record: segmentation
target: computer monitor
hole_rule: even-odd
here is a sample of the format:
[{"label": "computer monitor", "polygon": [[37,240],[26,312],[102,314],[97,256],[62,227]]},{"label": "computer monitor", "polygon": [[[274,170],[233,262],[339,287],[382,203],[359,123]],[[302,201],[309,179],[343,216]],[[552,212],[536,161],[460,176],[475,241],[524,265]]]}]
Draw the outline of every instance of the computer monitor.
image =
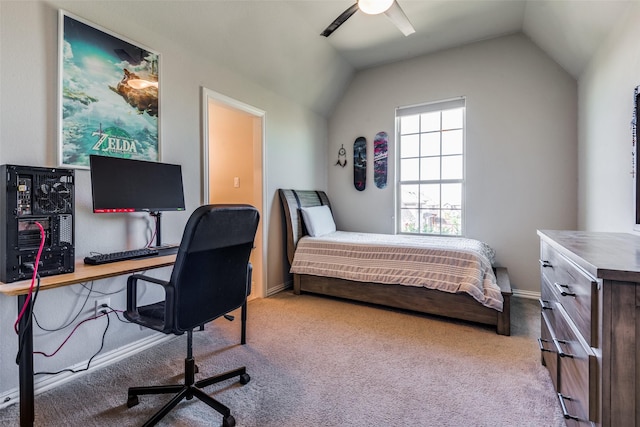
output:
[{"label": "computer monitor", "polygon": [[181,165],[94,155],[90,155],[90,164],[93,211],[97,213],[148,212],[156,217],[156,245],[161,247],[160,226],[161,211],[181,211],[185,210]]}]

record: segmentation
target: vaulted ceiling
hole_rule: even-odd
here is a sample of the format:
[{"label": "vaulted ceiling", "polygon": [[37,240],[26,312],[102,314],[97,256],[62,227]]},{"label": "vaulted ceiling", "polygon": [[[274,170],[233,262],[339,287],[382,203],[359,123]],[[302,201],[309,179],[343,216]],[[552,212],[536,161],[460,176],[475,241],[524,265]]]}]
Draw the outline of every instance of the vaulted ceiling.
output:
[{"label": "vaulted ceiling", "polygon": [[[397,0],[416,29],[414,34],[404,37],[384,14],[373,16],[358,12],[326,40],[357,69],[361,69],[503,35],[522,31],[574,76],[578,76],[597,47],[632,1],[530,0]],[[332,1],[297,1],[289,2],[296,13],[318,32],[327,25],[345,8],[352,4],[354,0]]]},{"label": "vaulted ceiling", "polygon": [[[261,85],[290,98],[326,116],[356,71],[508,34],[522,32],[574,77],[578,78],[594,53],[635,0],[397,0],[417,32],[406,37],[383,15],[366,15],[359,11],[328,38],[319,35],[337,16],[353,4],[356,0],[210,0],[204,1],[173,0],[149,2],[141,1],[128,2],[127,17],[145,16],[139,24],[150,28],[217,60],[221,64]],[[106,8],[113,2],[102,2]]]}]

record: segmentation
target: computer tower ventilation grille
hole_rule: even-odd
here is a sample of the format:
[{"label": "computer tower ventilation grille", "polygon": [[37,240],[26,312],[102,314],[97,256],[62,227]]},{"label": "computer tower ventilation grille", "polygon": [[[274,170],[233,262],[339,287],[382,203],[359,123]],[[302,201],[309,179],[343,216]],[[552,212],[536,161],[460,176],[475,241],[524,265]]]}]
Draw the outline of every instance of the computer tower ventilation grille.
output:
[{"label": "computer tower ventilation grille", "polygon": [[46,214],[53,213],[66,213],[71,210],[73,202],[73,177],[66,175],[43,175],[34,175],[34,187],[33,191],[34,203],[34,214],[42,213]]},{"label": "computer tower ventilation grille", "polygon": [[58,217],[60,223],[59,226],[59,238],[61,244],[66,244],[73,245],[73,216],[69,214],[63,214]]}]

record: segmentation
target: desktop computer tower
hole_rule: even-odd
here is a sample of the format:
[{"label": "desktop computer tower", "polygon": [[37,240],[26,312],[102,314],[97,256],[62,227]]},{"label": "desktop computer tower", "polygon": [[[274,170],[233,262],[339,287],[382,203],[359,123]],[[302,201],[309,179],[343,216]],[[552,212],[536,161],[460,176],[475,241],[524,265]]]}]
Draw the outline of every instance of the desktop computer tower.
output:
[{"label": "desktop computer tower", "polygon": [[34,272],[28,265],[34,265],[41,242],[41,232],[36,222],[44,228],[45,241],[39,263],[38,272],[41,277],[74,272],[74,191],[75,171],[68,169],[5,165],[0,165],[0,187],[3,191],[0,198],[0,281],[7,283],[31,278]]}]

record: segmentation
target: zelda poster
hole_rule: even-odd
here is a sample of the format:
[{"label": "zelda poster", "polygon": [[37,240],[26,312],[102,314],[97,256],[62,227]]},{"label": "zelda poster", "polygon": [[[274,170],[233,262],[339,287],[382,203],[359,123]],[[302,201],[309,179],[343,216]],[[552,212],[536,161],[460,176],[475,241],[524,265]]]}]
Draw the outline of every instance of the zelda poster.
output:
[{"label": "zelda poster", "polygon": [[59,37],[60,108],[59,161],[62,166],[88,168],[90,154],[154,161],[159,160],[159,98],[158,94],[159,68],[159,54],[117,36],[60,10],[59,19],[60,32]]}]

